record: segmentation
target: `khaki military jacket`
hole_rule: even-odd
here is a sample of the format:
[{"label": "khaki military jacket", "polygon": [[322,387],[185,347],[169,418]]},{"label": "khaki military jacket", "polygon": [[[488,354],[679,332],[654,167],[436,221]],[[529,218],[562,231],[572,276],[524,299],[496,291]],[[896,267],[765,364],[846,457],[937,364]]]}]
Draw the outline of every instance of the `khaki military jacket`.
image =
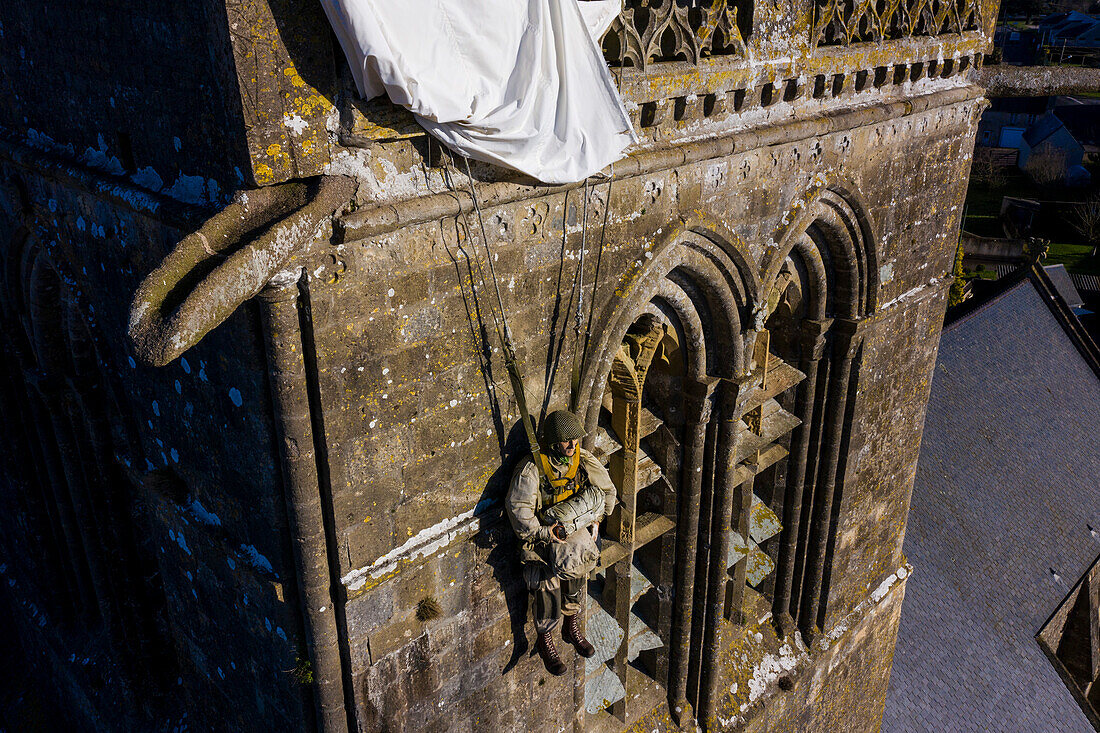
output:
[{"label": "khaki military jacket", "polygon": [[[521,543],[523,562],[536,562],[545,563],[545,558],[537,551],[540,547],[552,541],[550,527],[540,521],[539,516],[548,499],[540,489],[540,469],[536,466],[531,457],[527,456],[519,464],[513,473],[505,504],[506,512],[513,528]],[[606,469],[592,454],[582,448],[580,452],[580,464],[586,473],[590,484],[604,491],[605,499],[605,518],[616,505],[616,490]],[[551,467],[557,475],[564,475],[569,468],[552,463]]]}]

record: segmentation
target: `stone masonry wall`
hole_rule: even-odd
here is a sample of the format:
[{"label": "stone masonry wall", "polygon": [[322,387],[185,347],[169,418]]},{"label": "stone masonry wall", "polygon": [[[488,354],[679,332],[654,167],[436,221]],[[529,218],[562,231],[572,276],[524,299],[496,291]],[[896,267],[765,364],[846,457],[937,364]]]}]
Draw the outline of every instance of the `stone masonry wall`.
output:
[{"label": "stone masonry wall", "polygon": [[[40,203],[29,219],[16,206],[21,197],[10,187],[0,197],[0,247],[8,259],[15,229],[22,222],[37,232],[70,297],[76,299],[102,358],[101,376],[119,413],[111,415],[111,441],[139,540],[158,572],[142,581],[163,587],[165,607],[143,611],[161,626],[172,647],[164,651],[177,666],[161,698],[128,702],[157,716],[167,730],[186,713],[191,725],[211,730],[228,725],[241,731],[260,718],[284,729],[297,728],[312,711],[293,670],[303,647],[284,505],[274,453],[263,347],[254,309],[243,308],[199,346],[163,370],[139,365],[126,336],[130,293],[179,238],[186,222],[162,220],[155,212],[172,210],[172,202],[136,194],[121,198],[92,194],[53,177],[42,177],[17,165],[0,165],[0,180],[19,183],[29,199]],[[62,633],[59,619],[43,603],[43,583],[59,580],[34,576],[37,559],[19,548],[35,546],[35,537],[15,533],[3,542],[10,576],[21,584],[18,598],[36,600],[61,665],[47,668],[51,675],[79,675],[77,687],[99,677],[99,715],[114,711],[99,721],[83,721],[95,729],[110,723],[128,728],[136,709],[124,707],[126,689],[135,679],[165,671],[118,667],[127,657],[117,648],[114,653],[76,631]],[[69,659],[69,649],[98,649],[97,654]],[[117,707],[103,701],[118,694]]]},{"label": "stone masonry wall", "polygon": [[43,149],[60,149],[93,169],[129,178],[138,186],[188,203],[222,205],[235,190],[317,175],[329,161],[329,119],[335,116],[336,83],[334,44],[320,5],[292,0],[207,0],[185,3],[141,3],[119,0],[93,4],[63,0],[49,4],[7,3],[0,9],[0,38],[6,47],[0,73],[0,127],[22,132]]},{"label": "stone masonry wall", "polygon": [[814,667],[795,677],[792,689],[767,700],[758,716],[742,729],[752,733],[781,733],[807,731],[842,731],[854,733],[876,733],[880,728],[904,594],[904,582],[897,584],[851,628],[845,628],[832,645],[816,659]]},{"label": "stone masonry wall", "polygon": [[[350,593],[347,614],[357,706],[363,730],[478,729],[485,716],[495,722],[542,717],[544,729],[568,726],[574,707],[572,678],[547,679],[538,662],[524,654],[526,609],[517,584],[509,530],[499,522],[499,501],[514,457],[517,417],[498,352],[487,369],[482,336],[497,350],[487,295],[466,259],[478,246],[463,233],[472,218],[431,222],[335,247],[307,267],[339,547],[340,572]],[[597,314],[606,313],[674,227],[700,225],[745,243],[759,258],[788,210],[818,178],[853,191],[875,225],[876,311],[869,320],[831,579],[830,619],[846,614],[901,563],[902,532],[949,266],[980,103],[967,101],[856,129],[687,165],[615,182],[596,298]],[[568,298],[580,244],[580,192],[573,191],[484,210],[510,325],[516,334],[531,405],[553,409],[565,405],[573,346]],[[417,620],[417,603],[430,596],[444,609],[440,619]],[[587,238],[589,269],[596,255],[595,228]],[[589,213],[590,221],[602,218],[602,197]]]},{"label": "stone masonry wall", "polygon": [[250,168],[244,143],[241,113],[224,5],[214,2],[138,4],[123,0],[93,4],[69,1],[44,4],[6,2],[0,12],[0,29],[6,49],[0,76],[4,104],[0,106],[0,124],[12,130],[25,130],[33,142],[64,148],[87,165],[122,175],[133,175],[140,186],[195,203],[218,202],[247,178]]},{"label": "stone masonry wall", "polygon": [[[871,149],[868,164],[880,171],[881,180],[905,180],[905,192],[870,209],[881,231],[879,312],[871,320],[864,345],[844,487],[841,494],[836,545],[830,571],[832,577],[844,579],[831,587],[826,627],[846,614],[903,562],[901,549],[928,396],[949,283],[945,278],[955,252],[977,121],[982,106],[958,107],[943,120],[938,139],[898,150]],[[897,136],[919,130],[925,122],[918,119],[898,126]]]},{"label": "stone masonry wall", "polygon": [[[313,717],[301,618],[257,304],[250,301],[179,360],[159,370],[140,366],[126,339],[131,294],[174,245],[235,190],[327,173],[357,176],[362,209],[443,193],[464,175],[444,170],[424,137],[386,128],[374,107],[346,99],[346,71],[318,4],[289,0],[235,0],[146,6],[118,0],[94,8],[63,0],[42,6],[8,2],[1,10],[0,161],[15,138],[115,178],[82,189],[66,172],[13,161],[0,165],[0,248],[9,246],[20,223],[34,230],[96,339],[104,379],[120,409],[110,435],[134,521],[164,604],[150,612],[171,648],[174,676],[157,701],[127,699],[126,681],[145,673],[121,664],[89,633],[31,635],[24,651],[45,656],[44,675],[91,728],[155,719],[155,727],[302,729]],[[577,343],[572,331],[574,281],[583,245],[594,310],[593,339],[630,292],[644,285],[646,265],[689,228],[740,244],[757,266],[817,188],[830,186],[871,223],[866,279],[871,285],[849,438],[833,514],[836,541],[827,550],[825,628],[787,691],[772,679],[754,699],[744,687],[723,701],[732,727],[753,730],[874,730],[881,711],[901,600],[902,538],[980,101],[960,71],[977,64],[996,15],[996,0],[982,0],[982,31],[813,48],[813,3],[756,5],[745,59],[712,59],[698,65],[658,64],[620,82],[642,138],[638,153],[665,161],[642,172],[591,185],[585,233],[584,189],[529,189],[520,201],[483,207],[495,268],[535,416],[566,406]],[[581,730],[586,725],[577,677],[551,678],[532,652],[526,592],[517,576],[517,549],[499,503],[523,447],[516,406],[498,344],[477,215],[449,216],[366,236],[354,211],[337,224],[335,243],[314,242],[290,263],[301,270],[301,317],[322,499],[331,501],[329,547],[336,577],[344,670],[360,731]],[[9,606],[26,610],[19,627],[29,633],[50,611],[30,601],[46,594],[34,558],[20,553],[36,537],[19,522],[1,541]],[[683,148],[723,135],[724,143],[701,161],[686,163]],[[17,515],[18,478],[0,511]],[[490,183],[501,171],[475,164],[475,175]],[[75,643],[101,651],[67,657]],[[599,230],[607,207],[606,246]]]}]

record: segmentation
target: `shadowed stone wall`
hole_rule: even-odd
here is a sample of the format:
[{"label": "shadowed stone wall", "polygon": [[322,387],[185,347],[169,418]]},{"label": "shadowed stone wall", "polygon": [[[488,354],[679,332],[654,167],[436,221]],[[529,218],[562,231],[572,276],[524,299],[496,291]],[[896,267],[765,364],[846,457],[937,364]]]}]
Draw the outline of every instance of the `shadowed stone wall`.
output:
[{"label": "shadowed stone wall", "polygon": [[[26,656],[66,701],[66,715],[89,727],[238,729],[481,730],[673,730],[672,713],[662,694],[637,702],[626,722],[587,710],[583,663],[567,650],[568,675],[551,678],[536,657],[514,542],[500,500],[525,444],[495,331],[488,258],[464,171],[387,103],[354,100],[319,9],[288,2],[229,2],[150,18],[123,6],[48,53],[40,42],[42,28],[76,23],[57,9],[3,11],[5,79],[11,101],[0,115],[0,233],[4,346],[5,469],[3,567]],[[828,348],[851,342],[851,378],[836,389],[848,399],[837,418],[836,470],[819,469],[832,499],[807,493],[797,553],[817,582],[796,577],[790,629],[773,617],[773,579],[746,595],[743,623],[717,622],[719,702],[703,723],[709,730],[877,730],[908,567],[900,548],[983,91],[970,82],[997,9],[987,1],[959,31],[839,40],[821,30],[809,3],[742,8],[743,40],[711,58],[657,59],[622,74],[623,95],[643,143],[590,185],[544,186],[486,165],[472,167],[496,276],[535,416],[567,406],[577,342],[572,324],[580,249],[585,249],[584,299],[592,309],[591,349],[581,366],[583,388],[602,395],[598,364],[608,364],[618,344],[604,344],[616,323],[633,321],[671,269],[710,268],[705,252],[733,253],[724,284],[698,301],[740,300],[740,333],[711,333],[719,321],[703,307],[708,338],[741,349],[791,244],[810,237],[828,275],[823,294]],[[358,193],[274,266],[285,319],[272,334],[273,287],[184,345],[183,357],[154,369],[127,337],[132,295],[178,243],[236,190],[322,175],[353,177]],[[167,314],[238,246],[216,242],[180,279],[164,306]],[[844,236],[862,248],[850,263],[824,240]],[[321,590],[321,603],[306,604],[299,589]],[[783,491],[764,495],[782,517]],[[50,102],[59,91],[75,97],[68,107]],[[851,271],[859,294],[844,292]]]},{"label": "shadowed stone wall", "polygon": [[[142,711],[160,726],[184,722],[201,729],[248,728],[257,715],[280,727],[301,725],[303,694],[293,672],[302,642],[283,501],[274,460],[262,346],[252,306],[237,312],[216,335],[165,370],[141,365],[126,336],[128,294],[179,237],[188,220],[165,221],[164,214],[183,213],[171,199],[97,196],[68,182],[27,173],[28,169],[4,160],[0,174],[8,184],[0,227],[5,247],[4,335],[4,515],[12,520],[2,546],[5,579],[27,614],[14,617],[29,659],[44,659],[59,692],[58,711],[72,712],[83,695],[88,700],[82,726],[137,729]],[[25,264],[41,256],[59,285],[54,299],[71,323],[57,328],[37,315]],[[97,552],[104,562],[95,597],[83,596],[69,574],[88,575],[83,556]],[[73,524],[89,530],[66,535],[52,516],[71,494],[89,510]],[[74,320],[89,334],[94,350],[94,364],[80,363],[70,332]],[[68,425],[77,446],[71,455],[51,453],[49,445]],[[55,350],[43,350],[27,337],[52,330],[62,339]],[[56,724],[48,704],[42,726]],[[34,205],[20,212],[20,192]],[[96,456],[93,436],[104,443]]]}]

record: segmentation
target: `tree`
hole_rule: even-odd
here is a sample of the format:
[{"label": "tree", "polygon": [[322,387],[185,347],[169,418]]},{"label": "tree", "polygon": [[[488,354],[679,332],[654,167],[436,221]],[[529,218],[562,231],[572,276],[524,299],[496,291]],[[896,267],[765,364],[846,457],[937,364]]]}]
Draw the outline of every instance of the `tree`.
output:
[{"label": "tree", "polygon": [[984,184],[990,189],[997,189],[1005,186],[1005,177],[1002,169],[995,165],[991,147],[977,146],[972,160],[971,173],[971,180],[976,183]]},{"label": "tree", "polygon": [[973,155],[971,167],[971,179],[976,182],[987,184],[992,175],[994,166],[993,167],[992,156],[988,148],[977,146]]},{"label": "tree", "polygon": [[1001,6],[1001,14],[1004,19],[1010,16],[1025,16],[1029,24],[1032,16],[1037,15],[1043,15],[1047,10],[1047,3],[1043,0],[1005,0]]},{"label": "tree", "polygon": [[1096,255],[1097,246],[1100,245],[1100,191],[1090,195],[1086,200],[1075,207],[1070,217],[1070,222],[1074,228],[1093,248],[1092,256]]},{"label": "tree", "polygon": [[1028,158],[1025,167],[1026,172],[1035,182],[1041,185],[1051,185],[1059,183],[1063,180],[1066,170],[1066,157],[1063,151],[1052,145],[1046,144],[1034,150]]}]

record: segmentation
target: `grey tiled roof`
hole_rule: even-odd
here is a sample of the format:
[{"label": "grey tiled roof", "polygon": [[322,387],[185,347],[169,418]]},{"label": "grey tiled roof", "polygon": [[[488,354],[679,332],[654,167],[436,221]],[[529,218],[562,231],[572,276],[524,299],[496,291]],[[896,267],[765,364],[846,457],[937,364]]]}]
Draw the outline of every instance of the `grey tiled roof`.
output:
[{"label": "grey tiled roof", "polygon": [[1070,275],[1062,264],[1055,265],[1043,266],[1046,272],[1056,290],[1061,297],[1065,300],[1067,305],[1072,309],[1083,305],[1083,300],[1078,292]]},{"label": "grey tiled roof", "polygon": [[1026,130],[1023,136],[1024,140],[1033,148],[1046,139],[1055,133],[1065,125],[1054,114],[1048,114],[1042,117]]},{"label": "grey tiled roof", "polygon": [[1071,280],[1079,292],[1083,292],[1096,293],[1100,292],[1100,276],[1075,273],[1070,273]]},{"label": "grey tiled roof", "polygon": [[983,306],[949,326],[942,335],[903,549],[916,570],[908,581],[883,724],[883,731],[1089,731],[1093,730],[1033,637],[1100,551],[1086,526],[1100,527],[1100,383],[1029,279],[1023,279]]}]

